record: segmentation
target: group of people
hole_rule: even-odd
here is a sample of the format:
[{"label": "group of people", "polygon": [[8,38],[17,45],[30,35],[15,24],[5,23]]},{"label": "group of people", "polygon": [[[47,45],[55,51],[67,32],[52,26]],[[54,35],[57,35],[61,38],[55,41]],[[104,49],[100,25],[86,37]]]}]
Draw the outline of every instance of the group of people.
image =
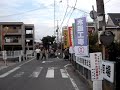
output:
[{"label": "group of people", "polygon": [[41,56],[41,60],[44,59],[48,58],[47,57],[48,50],[46,48],[40,49],[41,48],[36,48],[35,52],[36,50],[36,59],[39,60]]},{"label": "group of people", "polygon": [[[49,49],[44,48],[40,49],[38,46],[38,49],[37,47],[35,51],[36,53],[36,59],[39,60],[39,59],[43,60],[44,59],[45,60],[49,57],[53,58],[57,55],[55,55],[55,50],[53,49],[47,50]],[[70,58],[69,48],[65,48],[67,49],[64,49],[63,54],[64,52],[64,58],[65,60],[69,60]]]}]

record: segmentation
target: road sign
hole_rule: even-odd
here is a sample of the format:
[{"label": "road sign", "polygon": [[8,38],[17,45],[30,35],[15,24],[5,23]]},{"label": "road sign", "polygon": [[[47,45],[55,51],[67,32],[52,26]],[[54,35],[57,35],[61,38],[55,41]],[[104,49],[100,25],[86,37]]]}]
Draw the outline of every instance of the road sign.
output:
[{"label": "road sign", "polygon": [[93,11],[90,11],[90,16],[92,19],[96,19],[97,17],[97,12],[95,10],[91,10]]}]

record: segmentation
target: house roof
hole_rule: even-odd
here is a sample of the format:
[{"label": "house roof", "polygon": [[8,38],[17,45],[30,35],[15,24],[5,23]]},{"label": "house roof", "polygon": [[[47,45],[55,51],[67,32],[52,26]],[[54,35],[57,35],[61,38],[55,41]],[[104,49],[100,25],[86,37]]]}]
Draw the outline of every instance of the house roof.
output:
[{"label": "house roof", "polygon": [[115,26],[120,26],[120,13],[108,13],[108,14]]}]

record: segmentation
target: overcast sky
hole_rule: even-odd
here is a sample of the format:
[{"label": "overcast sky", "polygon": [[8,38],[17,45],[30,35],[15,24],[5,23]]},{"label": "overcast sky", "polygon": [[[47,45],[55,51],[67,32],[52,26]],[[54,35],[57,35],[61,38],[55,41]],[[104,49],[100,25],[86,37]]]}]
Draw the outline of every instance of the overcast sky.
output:
[{"label": "overcast sky", "polygon": [[[92,21],[90,18],[89,13],[92,9],[92,6],[93,4],[96,11],[96,0],[5,0],[1,0],[0,3],[0,22],[6,21],[7,22],[12,22],[10,21],[17,22],[23,22],[26,24],[34,24],[35,28],[35,38],[37,41],[43,37],[49,35],[54,35],[54,1],[55,1],[55,26],[57,25],[57,21],[58,19],[58,23],[59,27],[68,25],[69,26],[73,23],[75,18],[80,18],[78,17],[86,16],[88,21]],[[119,13],[120,11],[120,6],[119,8],[120,2],[120,0],[104,0],[105,6],[105,13]],[[72,12],[74,6],[76,1],[76,9],[73,11]],[[64,18],[65,12],[67,12],[65,17]],[[69,6],[67,9],[67,5]],[[68,1],[68,3],[66,2]]]}]

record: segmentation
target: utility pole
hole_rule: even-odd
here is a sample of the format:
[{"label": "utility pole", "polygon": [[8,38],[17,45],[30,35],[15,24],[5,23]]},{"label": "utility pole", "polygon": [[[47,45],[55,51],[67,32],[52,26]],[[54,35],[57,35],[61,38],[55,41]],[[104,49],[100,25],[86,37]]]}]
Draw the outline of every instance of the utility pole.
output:
[{"label": "utility pole", "polygon": [[54,37],[55,35],[55,0],[54,1]]},{"label": "utility pole", "polygon": [[[105,17],[104,3],[104,1],[102,0],[96,0],[97,8],[98,21],[99,25],[98,24],[99,28],[97,29],[104,31],[105,31],[106,24]],[[103,55],[103,59],[105,59],[105,47],[106,46],[102,45],[103,50],[102,51]]]}]

